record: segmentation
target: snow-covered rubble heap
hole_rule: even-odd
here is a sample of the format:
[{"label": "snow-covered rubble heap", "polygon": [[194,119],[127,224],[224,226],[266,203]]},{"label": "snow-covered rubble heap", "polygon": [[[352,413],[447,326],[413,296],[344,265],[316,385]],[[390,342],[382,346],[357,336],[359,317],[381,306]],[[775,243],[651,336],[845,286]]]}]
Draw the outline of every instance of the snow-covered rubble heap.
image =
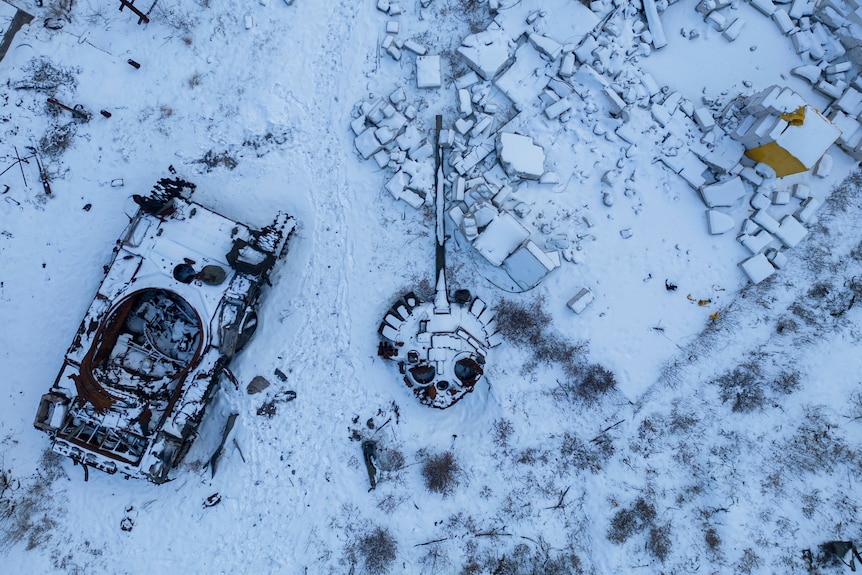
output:
[{"label": "snow-covered rubble heap", "polygon": [[[411,38],[406,39],[401,35],[402,29],[399,20],[388,20],[385,26],[385,36],[381,43],[380,48],[396,61],[400,61],[405,52],[411,53],[415,56],[417,88],[438,88],[442,85],[441,64],[440,55],[429,55],[426,47],[415,39]],[[400,4],[386,0],[378,0],[377,9],[393,17],[401,16],[403,10]],[[424,8],[430,5],[431,0],[422,0],[420,5]]]},{"label": "snow-covered rubble heap", "polygon": [[433,146],[423,134],[416,121],[417,109],[408,103],[406,93],[403,88],[398,88],[386,98],[377,98],[360,102],[357,106],[357,115],[350,124],[355,137],[355,147],[363,159],[373,158],[380,168],[394,171],[394,175],[387,181],[385,188],[397,199],[403,200],[415,208],[430,200],[433,188]]},{"label": "snow-covered rubble heap", "polygon": [[840,130],[813,108],[797,93],[787,88],[772,86],[746,98],[737,98],[732,106],[727,107],[719,124],[712,131],[723,130],[744,152],[743,156],[735,153],[736,162],[724,170],[717,170],[715,165],[710,165],[709,176],[717,181],[697,187],[708,209],[707,222],[710,233],[719,234],[735,229],[735,221],[728,211],[746,211],[737,240],[752,254],[739,265],[751,282],[758,283],[771,275],[786,262],[785,250],[795,247],[807,234],[806,223],[810,222],[820,202],[811,196],[808,186],[797,182],[791,190],[781,188],[781,177],[812,171],[815,176],[826,177],[833,161],[827,151],[840,135]]},{"label": "snow-covered rubble heap", "polygon": [[[854,159],[862,161],[862,77],[859,73],[862,66],[862,3],[858,0],[795,0],[791,1],[750,0],[751,5],[767,17],[771,18],[781,33],[790,38],[793,48],[804,63],[791,71],[794,75],[807,81],[831,102],[825,115],[842,131],[838,144]],[[702,0],[695,9],[704,14],[704,19],[726,35],[738,20],[731,24],[734,7],[728,0]]]}]

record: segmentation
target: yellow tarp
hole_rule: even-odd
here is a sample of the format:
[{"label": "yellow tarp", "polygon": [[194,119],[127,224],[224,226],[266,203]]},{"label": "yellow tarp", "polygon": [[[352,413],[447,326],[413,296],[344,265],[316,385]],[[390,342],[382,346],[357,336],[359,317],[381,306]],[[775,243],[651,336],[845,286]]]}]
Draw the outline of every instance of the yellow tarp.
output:
[{"label": "yellow tarp", "polygon": [[782,177],[793,174],[808,171],[807,167],[788,151],[780,146],[777,142],[773,141],[762,146],[745,151],[745,155],[756,162],[763,162],[772,167],[775,171],[777,177]]}]

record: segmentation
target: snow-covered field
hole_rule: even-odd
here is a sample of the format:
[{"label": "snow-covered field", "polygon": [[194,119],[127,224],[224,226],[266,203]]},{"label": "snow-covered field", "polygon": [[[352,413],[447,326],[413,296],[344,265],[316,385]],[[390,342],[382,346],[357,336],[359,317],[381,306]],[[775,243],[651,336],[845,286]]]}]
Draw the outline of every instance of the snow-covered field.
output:
[{"label": "snow-covered field", "polygon": [[[640,0],[590,5],[562,0],[405,0],[398,16],[379,11],[375,0],[216,2],[209,0],[158,0],[145,24],[114,0],[0,1],[0,31],[10,26],[17,7],[35,16],[14,37],[0,64],[0,425],[0,551],[4,573],[430,573],[439,574],[712,573],[837,573],[847,569],[820,549],[826,541],[862,541],[862,353],[858,297],[862,297],[862,186],[859,163],[834,144],[830,173],[807,172],[764,182],[761,192],[806,186],[823,205],[780,270],[754,286],[737,265],[751,254],[734,236],[752,210],[746,197],[720,209],[734,218],[734,230],[711,236],[700,195],[660,160],[703,146],[681,103],[665,130],[651,106],[672,95],[725,119],[736,100],[776,85],[790,87],[824,114],[834,102],[790,70],[815,62],[749,2],[719,3],[722,18],[746,20],[734,42],[709,25],[691,0],[680,0],[660,12],[668,45],[650,48]],[[297,231],[263,298],[257,335],[231,366],[241,385],[225,383],[208,412],[194,446],[172,481],[160,486],[84,470],[50,451],[50,439],[32,427],[40,396],[49,389],[97,288],[114,245],[136,208],[129,196],[147,192],[170,168],[197,185],[195,201],[250,226],[265,226],[280,209],[297,218]],[[531,291],[516,290],[450,224],[447,259],[450,287],[467,289],[500,310],[497,320],[508,340],[491,351],[484,377],[474,392],[444,412],[419,405],[394,366],[377,357],[378,325],[394,300],[408,290],[427,297],[434,282],[434,216],[429,204],[416,210],[383,188],[395,171],[359,157],[351,125],[365,103],[402,89],[417,115],[411,124],[432,142],[436,114],[450,130],[461,114],[455,81],[471,71],[456,50],[464,39],[492,24],[491,4],[506,29],[556,35],[563,53],[542,59],[526,40],[508,78],[474,83],[472,94],[498,128],[508,121],[544,149],[544,168],[560,179],[516,182],[516,198],[530,209],[519,219],[542,249],[560,252],[563,263]],[[573,106],[560,120],[543,111],[555,99],[534,82],[557,74],[562,58],[587,37],[598,41],[596,51],[568,78]],[[417,88],[415,52],[403,47],[397,60],[383,46],[408,40],[441,57],[441,88]],[[206,468],[230,412],[240,414],[215,476]],[[361,444],[377,441],[377,488],[370,491]],[[584,286],[596,297],[579,315],[565,303]],[[849,62],[848,83],[860,73],[858,49],[822,65]],[[625,98],[626,114],[614,113],[603,81]],[[248,395],[245,386],[257,375],[273,383],[263,394]],[[298,396],[265,412],[259,408],[287,389]],[[48,98],[88,111],[89,122],[47,102]],[[585,391],[585,377],[616,385],[603,393]],[[665,91],[650,96],[639,86],[646,73]]]}]

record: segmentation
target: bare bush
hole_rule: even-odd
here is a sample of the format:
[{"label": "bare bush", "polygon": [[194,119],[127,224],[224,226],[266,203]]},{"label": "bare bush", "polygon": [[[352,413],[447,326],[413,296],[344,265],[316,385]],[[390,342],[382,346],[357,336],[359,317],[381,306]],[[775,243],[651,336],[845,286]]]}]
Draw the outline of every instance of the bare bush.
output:
[{"label": "bare bush", "polygon": [[776,378],[771,383],[770,387],[775,392],[787,395],[791,394],[799,389],[801,385],[800,380],[800,375],[798,371],[782,370]]},{"label": "bare bush", "polygon": [[747,413],[763,408],[766,400],[763,390],[762,374],[758,365],[750,362],[739,366],[717,378],[713,383],[719,386],[721,399],[725,402],[732,401],[732,411],[736,412]]},{"label": "bare bush", "polygon": [[462,575],[477,575],[491,572],[495,575],[576,575],[583,573],[580,558],[569,550],[557,551],[550,550],[540,539],[540,545],[538,549],[532,548],[526,544],[519,544],[503,553],[488,552],[481,557],[471,557],[461,570]]},{"label": "bare bush", "polygon": [[51,125],[39,141],[39,150],[44,156],[55,159],[62,155],[71,145],[74,139],[76,132],[76,125],[73,121],[69,123],[60,125]]},{"label": "bare bush", "polygon": [[377,526],[369,532],[356,538],[348,547],[348,554],[351,564],[355,565],[360,563],[368,575],[381,575],[389,572],[398,555],[398,547],[397,542],[388,529]]},{"label": "bare bush", "polygon": [[441,453],[428,456],[423,463],[421,473],[424,479],[426,487],[429,491],[442,494],[444,497],[452,493],[459,484],[460,467],[452,451],[446,451]]},{"label": "bare bush", "polygon": [[591,364],[584,372],[578,389],[580,398],[589,403],[594,402],[607,393],[615,388],[616,384],[615,375],[610,371],[598,364]]},{"label": "bare bush", "polygon": [[621,544],[628,540],[631,536],[642,531],[648,527],[652,526],[656,516],[656,512],[654,506],[643,498],[638,498],[631,507],[618,510],[612,518],[610,528],[607,536],[609,540],[615,543]]},{"label": "bare bush", "polygon": [[789,469],[811,473],[824,472],[832,472],[837,462],[851,464],[858,459],[857,454],[848,447],[837,426],[830,421],[820,408],[814,407],[808,407],[805,412],[802,422],[792,437],[778,449],[782,463]]},{"label": "bare bush", "polygon": [[718,553],[720,549],[722,542],[720,537],[716,529],[712,527],[708,527],[704,532],[704,540],[709,550],[713,553]]},{"label": "bare bush", "polygon": [[612,441],[605,434],[588,443],[583,441],[580,437],[566,432],[563,436],[560,447],[560,459],[561,469],[566,470],[573,467],[579,471],[588,470],[594,473],[600,471],[605,463],[614,454],[614,447]]},{"label": "bare bush", "polygon": [[35,58],[22,70],[29,75],[27,79],[19,81],[13,84],[14,88],[20,90],[32,90],[52,96],[56,94],[60,87],[64,87],[70,91],[74,91],[77,84],[76,71],[56,65],[46,58]]},{"label": "bare bush", "polygon": [[780,317],[776,324],[776,332],[779,334],[795,333],[798,329],[798,325],[796,321],[791,318],[787,317]]},{"label": "bare bush", "polygon": [[651,526],[645,548],[663,563],[670,553],[672,547],[671,530],[671,525],[668,523],[661,526]]},{"label": "bare bush", "polygon": [[509,441],[514,432],[514,427],[511,421],[503,418],[496,420],[493,424],[493,440],[495,445],[499,448],[504,450],[509,447]]},{"label": "bare bush", "polygon": [[735,572],[739,573],[750,574],[762,566],[762,561],[760,558],[752,548],[746,548],[743,552],[743,554],[735,565]]},{"label": "bare bush", "polygon": [[523,347],[529,347],[534,345],[542,339],[545,330],[552,320],[551,316],[544,310],[544,300],[539,297],[528,304],[519,303],[512,300],[502,300],[497,304],[495,317],[500,334],[512,344]]}]

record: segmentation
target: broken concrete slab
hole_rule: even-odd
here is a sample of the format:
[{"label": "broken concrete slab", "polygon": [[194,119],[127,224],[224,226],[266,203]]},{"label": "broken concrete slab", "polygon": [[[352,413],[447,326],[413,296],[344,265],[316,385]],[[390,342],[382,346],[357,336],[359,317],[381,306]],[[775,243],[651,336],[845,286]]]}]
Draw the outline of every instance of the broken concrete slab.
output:
[{"label": "broken concrete slab", "polygon": [[366,160],[382,149],[382,144],[377,139],[375,135],[376,128],[372,127],[368,128],[355,138],[354,143],[361,156]]},{"label": "broken concrete slab", "polygon": [[756,223],[763,228],[771,233],[777,233],[780,223],[767,213],[765,209],[760,209],[755,212],[751,218]]},{"label": "broken concrete slab", "polygon": [[746,195],[746,190],[744,185],[739,176],[734,177],[717,183],[700,187],[700,192],[703,199],[707,206],[711,208],[718,207],[728,207],[733,205],[739,200]]},{"label": "broken concrete slab", "polygon": [[498,158],[506,173],[511,177],[517,178],[538,180],[544,172],[544,150],[533,142],[532,138],[518,134],[507,132],[501,132],[497,134],[496,147]]},{"label": "broken concrete slab", "polygon": [[556,41],[546,36],[537,33],[533,33],[528,36],[529,41],[538,51],[546,56],[553,61],[562,53],[562,45]]},{"label": "broken concrete slab", "polygon": [[504,29],[495,22],[490,25],[487,29],[481,32],[467,36],[463,41],[457,52],[475,72],[485,80],[491,80],[510,64],[512,56],[509,50],[509,38]]},{"label": "broken concrete slab", "polygon": [[754,254],[760,253],[762,251],[775,239],[768,231],[761,229],[754,234],[748,235],[743,234],[737,240]]},{"label": "broken concrete slab", "polygon": [[667,41],[661,20],[658,13],[657,5],[655,0],[643,0],[643,7],[646,17],[650,34],[652,38],[652,44],[655,49],[659,49],[667,45]]},{"label": "broken concrete slab", "polygon": [[709,233],[712,235],[718,235],[726,233],[735,227],[734,219],[729,215],[723,212],[716,210],[707,210],[707,221]]}]

